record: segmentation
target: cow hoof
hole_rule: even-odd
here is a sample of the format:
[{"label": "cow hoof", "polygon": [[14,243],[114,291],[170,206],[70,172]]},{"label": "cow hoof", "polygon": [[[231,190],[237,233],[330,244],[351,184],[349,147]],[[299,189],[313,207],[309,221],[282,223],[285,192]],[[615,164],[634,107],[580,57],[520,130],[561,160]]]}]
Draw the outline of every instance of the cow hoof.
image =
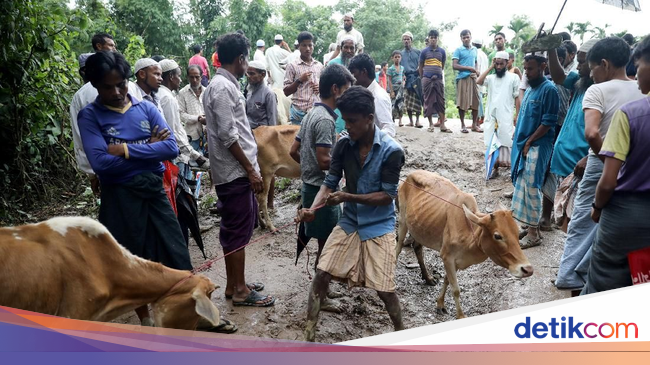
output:
[{"label": "cow hoof", "polygon": [[436,308],[436,313],[440,315],[444,315],[448,314],[447,309],[443,307],[444,308]]},{"label": "cow hoof", "polygon": [[426,285],[434,286],[437,285],[438,282],[439,281],[433,278],[424,278]]}]

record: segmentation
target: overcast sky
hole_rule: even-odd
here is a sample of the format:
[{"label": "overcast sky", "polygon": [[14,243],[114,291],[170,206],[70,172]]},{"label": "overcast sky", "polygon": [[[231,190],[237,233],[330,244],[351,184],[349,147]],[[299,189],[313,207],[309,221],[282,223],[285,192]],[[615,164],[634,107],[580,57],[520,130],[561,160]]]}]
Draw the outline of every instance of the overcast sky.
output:
[{"label": "overcast sky", "polygon": [[[425,13],[432,24],[436,25],[443,21],[447,22],[458,19],[458,26],[451,32],[442,34],[443,41],[448,47],[453,48],[461,45],[459,33],[463,29],[471,29],[474,39],[479,38],[489,43],[493,37],[487,35],[493,24],[507,25],[514,15],[524,14],[529,16],[537,29],[542,22],[546,23],[545,28],[550,29],[555,21],[564,1],[565,0],[545,0],[541,1],[519,0],[500,0],[496,1],[482,0],[453,0],[449,1],[415,0],[407,0],[407,4],[425,4]],[[608,34],[626,30],[636,36],[649,34],[648,22],[650,18],[650,0],[639,0],[641,12],[633,12],[607,5],[599,4],[598,0],[568,0],[565,8],[558,22],[555,33],[566,30],[566,25],[571,22],[583,22],[590,21],[592,25],[602,27],[606,24],[611,25],[607,30]],[[339,0],[306,0],[309,5],[335,5]],[[514,35],[511,31],[505,30],[506,36],[510,39]],[[282,0],[269,0],[274,3],[282,3]],[[590,35],[586,35],[585,40],[589,39]],[[577,40],[578,46],[581,41]]]}]

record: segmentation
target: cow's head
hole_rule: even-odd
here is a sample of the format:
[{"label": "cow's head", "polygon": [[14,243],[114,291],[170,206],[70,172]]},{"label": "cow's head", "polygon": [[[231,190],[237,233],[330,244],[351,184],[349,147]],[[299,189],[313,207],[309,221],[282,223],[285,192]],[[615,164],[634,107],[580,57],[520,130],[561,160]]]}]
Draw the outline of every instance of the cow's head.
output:
[{"label": "cow's head", "polygon": [[154,322],[156,327],[160,327],[180,329],[195,330],[198,324],[208,322],[213,326],[217,326],[220,321],[220,314],[218,309],[211,300],[211,294],[217,287],[206,277],[202,275],[194,275],[179,285],[170,292],[151,305],[154,312]]},{"label": "cow's head", "polygon": [[533,275],[533,268],[528,259],[521,249],[519,242],[519,230],[510,210],[505,209],[501,209],[489,214],[473,213],[463,204],[463,209],[467,218],[472,222],[480,226],[482,231],[479,238],[479,244],[484,253],[496,264],[509,270],[512,275],[518,278],[527,277]]}]

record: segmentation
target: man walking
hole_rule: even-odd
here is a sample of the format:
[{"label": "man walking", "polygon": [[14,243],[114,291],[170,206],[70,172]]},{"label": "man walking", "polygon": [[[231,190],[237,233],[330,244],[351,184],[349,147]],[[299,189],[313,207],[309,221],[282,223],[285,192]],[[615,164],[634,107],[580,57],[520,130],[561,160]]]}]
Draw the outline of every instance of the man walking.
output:
[{"label": "man walking", "polygon": [[511,157],[511,178],[515,188],[512,200],[513,217],[522,224],[528,226],[528,234],[520,244],[524,250],[541,244],[541,238],[538,227],[542,210],[542,187],[552,152],[559,105],[559,95],[553,83],[544,77],[544,71],[547,65],[545,54],[538,53],[526,55],[524,67],[531,87],[526,91],[517,120]]},{"label": "man walking", "polygon": [[287,97],[293,94],[290,110],[290,122],[295,125],[300,125],[305,115],[313,106],[315,102],[319,102],[318,91],[318,82],[323,66],[320,62],[312,58],[314,45],[313,40],[313,35],[308,32],[301,32],[298,37],[300,56],[297,60],[287,65],[287,68],[284,81],[284,93]]},{"label": "man walking", "polygon": [[[519,95],[518,92],[519,79],[517,75],[507,71],[507,64],[509,56],[508,52],[502,51],[497,53],[493,60],[493,64],[481,74],[476,83],[487,88],[488,98],[486,106],[486,118],[484,126],[484,139],[486,147],[498,146],[498,161],[494,167],[492,176],[490,178],[498,176],[498,167],[510,168],[511,158],[512,137],[514,129],[514,122],[517,117],[514,113],[517,99]],[[493,70],[495,73],[491,74]]]},{"label": "man walking", "polygon": [[[379,297],[384,303],[396,331],[404,329],[399,301],[395,291],[396,243],[394,230],[396,218],[394,200],[396,196],[400,172],[404,162],[404,153],[400,145],[377,128],[374,122],[374,103],[372,93],[359,85],[349,88],[339,99],[337,105],[343,116],[349,135],[339,139],[333,151],[329,171],[310,208],[304,208],[299,211],[297,221],[313,222],[316,217],[313,209],[323,205],[336,206],[344,202],[343,216],[325,243],[308,298],[307,321],[304,332],[306,341],[314,341],[319,313],[326,296],[331,279],[346,280],[349,286],[361,286],[376,290]],[[337,191],[339,183],[345,173],[347,192]]]},{"label": "man walking", "polygon": [[245,99],[240,90],[238,79],[244,76],[247,69],[250,43],[246,37],[238,33],[229,33],[220,38],[218,51],[221,64],[217,74],[203,94],[203,102],[205,109],[208,129],[211,172],[218,198],[218,207],[221,217],[219,240],[224,250],[227,280],[225,291],[226,298],[232,298],[234,306],[247,306],[266,307],[274,304],[275,297],[261,295],[258,291],[265,287],[259,283],[247,284],[245,280],[245,245],[249,243],[257,222],[257,204],[255,193],[262,191],[262,182],[257,161],[257,146],[246,117]]},{"label": "man walking", "polygon": [[420,50],[412,48],[413,34],[407,31],[402,36],[402,41],[405,47],[401,52],[401,61],[404,69],[404,73],[406,80],[404,88],[404,101],[406,110],[409,117],[409,126],[414,126],[413,121],[414,114],[416,119],[415,127],[420,128],[424,127],[420,124],[419,119],[422,110],[421,95],[422,97],[421,82],[418,71],[420,55]]},{"label": "man walking", "polygon": [[464,121],[466,111],[471,109],[472,117],[472,131],[481,133],[483,132],[478,125],[479,94],[476,79],[480,74],[477,68],[477,49],[471,45],[471,32],[468,30],[463,30],[460,35],[463,45],[455,50],[453,54],[453,69],[458,71],[456,78],[456,103],[459,113],[461,124],[461,133],[468,133]]}]

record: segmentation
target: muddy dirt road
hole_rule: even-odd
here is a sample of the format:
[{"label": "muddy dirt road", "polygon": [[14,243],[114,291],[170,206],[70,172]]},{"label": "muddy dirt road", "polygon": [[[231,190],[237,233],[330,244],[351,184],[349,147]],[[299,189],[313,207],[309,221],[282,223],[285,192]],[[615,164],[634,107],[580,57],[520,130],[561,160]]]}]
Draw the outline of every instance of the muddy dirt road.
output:
[{"label": "muddy dirt road", "polygon": [[[306,315],[306,306],[310,281],[307,270],[307,256],[304,251],[294,267],[296,239],[294,225],[266,237],[246,248],[247,281],[262,281],[266,286],[264,292],[277,297],[275,306],[268,308],[251,308],[233,307],[231,301],[224,298],[225,270],[223,260],[218,261],[209,271],[203,273],[221,287],[213,295],[213,300],[221,310],[223,317],[235,322],[239,328],[237,334],[241,335],[300,340]],[[481,212],[495,210],[499,201],[509,207],[510,201],[502,197],[503,193],[513,191],[508,172],[504,171],[500,177],[485,184],[483,161],[484,150],[483,135],[478,133],[460,134],[459,121],[450,121],[449,125],[454,134],[432,133],[410,127],[398,128],[397,138],[407,152],[403,178],[412,170],[423,169],[435,172],[449,179],[461,189],[475,195]],[[550,281],[555,275],[562,252],[565,234],[557,230],[544,233],[543,245],[525,251],[535,270],[533,277],[525,279],[516,279],[489,260],[459,273],[458,279],[461,290],[461,303],[466,316],[473,316],[565,298],[571,294],[556,290]],[[339,300],[344,311],[340,314],[321,312],[316,342],[332,343],[385,333],[393,330],[383,304],[374,291],[360,288],[349,289],[344,285],[332,282],[331,289],[345,295]],[[449,314],[439,315],[435,313],[436,300],[442,286],[441,282],[434,286],[424,285],[419,268],[407,269],[405,263],[416,262],[413,250],[406,246],[398,259],[396,277],[398,294],[402,307],[405,326],[409,328],[455,320],[455,305],[450,290],[445,301]],[[295,181],[288,189],[276,195],[275,210],[271,215],[277,228],[292,222],[297,204],[289,199],[299,190],[299,182]],[[202,224],[214,224],[213,228],[204,234],[208,257],[222,256],[218,240],[218,219],[206,214],[202,219]],[[425,259],[430,272],[444,273],[443,264],[435,251],[425,249]],[[191,246],[193,263],[196,267],[204,261],[192,241]],[[310,258],[309,270],[313,273],[313,262],[317,244],[314,240],[309,244]],[[133,314],[121,318],[119,322],[137,324],[137,317]],[[267,233],[257,229],[253,241]]]}]

